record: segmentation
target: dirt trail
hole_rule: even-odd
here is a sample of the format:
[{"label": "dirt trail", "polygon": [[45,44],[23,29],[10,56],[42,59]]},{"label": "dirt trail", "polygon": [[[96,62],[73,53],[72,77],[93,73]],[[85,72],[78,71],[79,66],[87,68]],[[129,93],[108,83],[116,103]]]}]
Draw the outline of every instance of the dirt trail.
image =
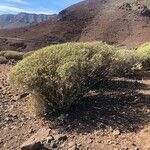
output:
[{"label": "dirt trail", "polygon": [[[21,94],[11,89],[6,80],[9,71],[12,66],[6,65],[0,65],[0,150],[19,150],[21,144],[37,131],[44,126],[48,126],[51,130],[51,134],[55,135],[59,133],[65,134],[68,138],[65,142],[58,145],[56,149],[65,150],[73,150],[72,146],[73,147],[80,150],[146,150],[150,150],[150,84],[150,80],[142,80],[137,83],[133,81],[127,81],[126,79],[120,80],[115,80],[111,82],[107,85],[101,83],[101,88],[95,87],[83,101],[79,105],[75,106],[68,111],[66,117],[64,113],[59,115],[53,119],[45,120],[36,118],[27,111],[26,110],[26,102],[28,98]],[[48,149],[53,149],[51,145],[47,145]],[[65,119],[59,117],[63,115]],[[54,119],[56,123],[53,124]]]}]

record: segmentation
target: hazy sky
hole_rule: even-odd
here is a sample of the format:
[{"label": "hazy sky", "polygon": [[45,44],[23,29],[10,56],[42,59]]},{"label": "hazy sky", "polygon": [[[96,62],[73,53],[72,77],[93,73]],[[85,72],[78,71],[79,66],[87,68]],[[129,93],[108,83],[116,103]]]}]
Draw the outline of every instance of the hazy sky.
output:
[{"label": "hazy sky", "polygon": [[35,13],[39,13],[50,14],[57,13],[63,9],[71,5],[81,1],[82,0],[0,0],[0,14],[11,14],[11,13],[15,14],[21,12]]}]

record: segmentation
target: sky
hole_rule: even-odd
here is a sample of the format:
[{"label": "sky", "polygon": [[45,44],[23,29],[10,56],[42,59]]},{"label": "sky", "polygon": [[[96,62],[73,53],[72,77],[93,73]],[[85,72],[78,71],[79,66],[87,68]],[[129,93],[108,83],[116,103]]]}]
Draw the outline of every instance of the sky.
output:
[{"label": "sky", "polygon": [[20,12],[32,13],[43,14],[54,14],[59,12],[65,8],[66,8],[71,5],[81,1],[82,0],[0,0],[0,14],[16,14]]}]

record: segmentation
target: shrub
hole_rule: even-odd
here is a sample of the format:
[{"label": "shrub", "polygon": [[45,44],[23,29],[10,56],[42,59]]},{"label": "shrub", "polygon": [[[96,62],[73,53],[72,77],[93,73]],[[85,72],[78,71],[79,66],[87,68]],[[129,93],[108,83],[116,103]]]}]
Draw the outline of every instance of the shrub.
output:
[{"label": "shrub", "polygon": [[146,43],[142,45],[138,48],[138,52],[141,56],[142,58],[143,56],[143,63],[142,63],[143,65],[146,69],[150,69],[150,42]]},{"label": "shrub", "polygon": [[23,59],[24,52],[23,54],[23,52],[13,51],[1,51],[0,54],[0,56],[4,56],[5,58],[9,60],[12,59],[17,61]]},{"label": "shrub", "polygon": [[60,45],[50,46],[40,50],[36,52],[32,55],[26,58],[15,66],[12,70],[10,74],[10,80],[11,84],[22,89],[27,90],[35,95],[41,95],[47,99],[47,104],[45,105],[52,109],[67,108],[76,100],[80,98],[89,88],[93,84],[99,80],[105,77],[109,72],[109,67],[112,61],[112,54],[113,56],[116,49],[106,44],[101,42],[94,42],[92,43],[69,43]]},{"label": "shrub", "polygon": [[132,76],[134,74],[134,70],[131,69],[135,66],[133,65],[137,65],[141,63],[142,61],[142,59],[139,54],[134,51],[133,49],[133,51],[129,50],[131,51],[127,50],[120,50],[116,51],[116,53],[114,59],[112,63],[111,70],[110,72],[112,76],[123,77],[128,76]]},{"label": "shrub", "polygon": [[[100,80],[111,77],[115,73],[114,71],[122,62],[122,57],[121,52],[118,52],[117,49],[104,43],[100,42],[88,42],[84,43],[69,43],[58,45],[50,46],[42,49],[36,52],[32,55],[24,59],[15,66],[11,71],[9,76],[9,80],[12,85],[22,90],[26,90],[30,92],[32,96],[31,102],[35,107],[36,112],[41,113],[48,112],[52,112],[58,109],[66,109],[72,105],[75,101],[80,99],[92,86]],[[119,61],[115,58],[119,56]]]}]

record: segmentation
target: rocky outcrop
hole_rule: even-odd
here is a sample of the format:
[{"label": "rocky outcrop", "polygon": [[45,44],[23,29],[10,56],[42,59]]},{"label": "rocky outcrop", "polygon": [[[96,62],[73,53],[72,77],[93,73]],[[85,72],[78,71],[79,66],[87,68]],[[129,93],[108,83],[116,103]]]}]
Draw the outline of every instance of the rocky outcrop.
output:
[{"label": "rocky outcrop", "polygon": [[145,16],[150,17],[150,11],[147,6],[144,5],[140,3],[136,2],[137,3],[123,3],[119,8],[126,11],[132,11],[133,9],[133,12],[136,12],[143,16]]}]

